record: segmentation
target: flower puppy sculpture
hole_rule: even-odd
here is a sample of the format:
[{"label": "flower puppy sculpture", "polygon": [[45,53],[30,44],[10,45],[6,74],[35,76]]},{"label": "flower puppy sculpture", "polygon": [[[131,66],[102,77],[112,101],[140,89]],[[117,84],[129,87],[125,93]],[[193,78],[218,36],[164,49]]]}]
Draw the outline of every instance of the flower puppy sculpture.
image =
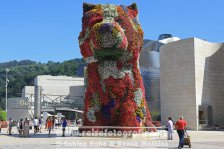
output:
[{"label": "flower puppy sculpture", "polygon": [[82,56],[88,62],[86,73],[87,80],[86,83],[84,106],[84,126],[118,126],[131,127],[152,126],[150,113],[145,98],[145,92],[142,79],[139,68],[139,57],[143,42],[143,32],[138,20],[138,11],[135,3],[129,6],[120,5],[120,6],[108,4],[104,5],[98,4],[96,5],[84,3],[83,7],[82,30],[79,36],[79,43]]}]

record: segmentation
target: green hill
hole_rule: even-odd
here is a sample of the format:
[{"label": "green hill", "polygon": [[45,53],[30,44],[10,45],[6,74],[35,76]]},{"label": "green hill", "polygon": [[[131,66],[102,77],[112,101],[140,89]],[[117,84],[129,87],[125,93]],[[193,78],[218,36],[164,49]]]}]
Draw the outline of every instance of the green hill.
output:
[{"label": "green hill", "polygon": [[0,108],[6,109],[5,108],[5,70],[6,68],[10,69],[8,76],[9,83],[8,84],[8,97],[17,97],[21,96],[21,92],[23,87],[29,85],[33,85],[34,83],[34,78],[38,75],[51,75],[55,76],[60,75],[73,76],[77,76],[77,69],[84,64],[84,60],[82,59],[77,58],[75,59],[74,59],[62,62],[56,62],[50,61],[46,63],[42,63],[29,60],[16,61],[16,60],[8,62],[2,63],[0,63]]}]

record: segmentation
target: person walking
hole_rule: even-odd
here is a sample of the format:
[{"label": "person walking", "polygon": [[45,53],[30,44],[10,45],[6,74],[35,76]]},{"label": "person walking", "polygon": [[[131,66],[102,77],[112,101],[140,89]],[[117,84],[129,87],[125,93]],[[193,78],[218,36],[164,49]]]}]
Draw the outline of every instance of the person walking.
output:
[{"label": "person walking", "polygon": [[65,137],[65,130],[67,126],[67,122],[65,117],[62,123],[62,136]]},{"label": "person walking", "polygon": [[179,143],[178,148],[183,148],[184,144],[184,138],[185,130],[187,126],[187,122],[183,119],[183,116],[181,116],[179,120],[176,122],[175,127],[176,127],[179,138]]},{"label": "person walking", "polygon": [[33,122],[34,124],[34,133],[38,133],[39,129],[39,120],[36,116]]},{"label": "person walking", "polygon": [[8,129],[9,136],[10,135],[12,135],[12,132],[13,122],[12,118],[9,118]]},{"label": "person walking", "polygon": [[30,137],[29,132],[29,119],[27,117],[24,122],[24,131],[23,136],[26,137]]},{"label": "person walking", "polygon": [[174,125],[173,121],[171,117],[169,117],[167,122],[167,126],[168,130],[167,129],[168,133],[168,140],[173,140],[173,135],[172,137],[173,131],[173,125]]},{"label": "person walking", "polygon": [[41,116],[39,119],[39,132],[42,133],[42,129],[43,119]]},{"label": "person walking", "polygon": [[23,137],[23,136],[24,130],[23,132],[24,128],[24,124],[23,119],[20,119],[19,124],[19,137]]},{"label": "person walking", "polygon": [[1,133],[2,122],[0,118],[0,120],[0,135]]},{"label": "person walking", "polygon": [[47,118],[45,122],[45,132],[47,129],[47,123],[49,118],[47,116]]},{"label": "person walking", "polygon": [[17,122],[17,130],[19,134],[20,121],[19,119]]},{"label": "person walking", "polygon": [[52,118],[48,118],[47,123],[47,128],[49,132],[48,136],[51,136],[51,130],[53,125],[53,121]]},{"label": "person walking", "polygon": [[52,120],[52,131],[54,131],[55,123],[55,117],[53,115]]}]

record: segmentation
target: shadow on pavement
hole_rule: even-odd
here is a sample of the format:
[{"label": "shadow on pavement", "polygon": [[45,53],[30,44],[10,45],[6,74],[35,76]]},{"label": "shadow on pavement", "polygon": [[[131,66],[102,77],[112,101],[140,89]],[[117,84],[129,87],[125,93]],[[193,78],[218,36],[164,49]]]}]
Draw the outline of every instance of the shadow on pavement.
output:
[{"label": "shadow on pavement", "polygon": [[39,133],[37,134],[30,134],[30,137],[19,137],[19,134],[14,134],[10,135],[6,134],[2,134],[0,135],[5,136],[17,138],[55,138],[58,136],[55,134],[51,134],[51,135]]}]

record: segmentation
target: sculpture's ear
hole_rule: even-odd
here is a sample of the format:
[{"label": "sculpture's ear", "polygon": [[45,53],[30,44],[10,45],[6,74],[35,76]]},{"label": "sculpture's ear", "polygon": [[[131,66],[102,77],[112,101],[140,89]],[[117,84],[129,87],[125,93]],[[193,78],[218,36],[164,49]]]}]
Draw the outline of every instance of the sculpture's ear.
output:
[{"label": "sculpture's ear", "polygon": [[129,7],[128,5],[128,8],[134,10],[139,10],[137,8],[137,4],[136,3],[132,3]]},{"label": "sculpture's ear", "polygon": [[132,14],[135,18],[138,14],[138,11],[137,4],[135,3],[133,3],[129,6],[128,7],[131,11]]},{"label": "sculpture's ear", "polygon": [[85,13],[93,9],[96,5],[92,4],[91,4],[84,2],[83,5],[83,13]]}]

